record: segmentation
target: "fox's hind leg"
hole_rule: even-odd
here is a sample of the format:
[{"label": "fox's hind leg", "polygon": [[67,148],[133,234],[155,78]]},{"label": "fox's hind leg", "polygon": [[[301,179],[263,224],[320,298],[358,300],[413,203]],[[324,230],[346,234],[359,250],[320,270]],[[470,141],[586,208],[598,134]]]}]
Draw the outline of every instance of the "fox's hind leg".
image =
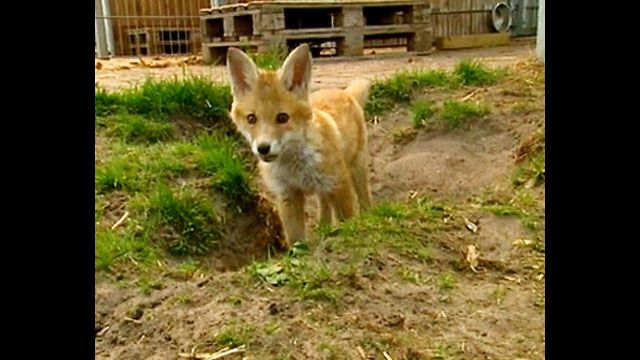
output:
[{"label": "fox's hind leg", "polygon": [[354,188],[357,195],[360,212],[365,211],[371,206],[372,202],[370,189],[366,156],[361,154],[351,167],[350,170]]}]

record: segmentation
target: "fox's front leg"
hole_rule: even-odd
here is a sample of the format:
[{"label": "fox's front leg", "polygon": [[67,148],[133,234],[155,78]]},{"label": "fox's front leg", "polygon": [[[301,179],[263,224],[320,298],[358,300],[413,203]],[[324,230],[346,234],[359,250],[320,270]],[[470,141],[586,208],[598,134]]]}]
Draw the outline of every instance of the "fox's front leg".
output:
[{"label": "fox's front leg", "polygon": [[304,203],[305,201],[303,192],[295,190],[291,190],[277,196],[277,207],[284,229],[287,245],[290,246],[296,242],[303,242],[305,239],[305,222]]},{"label": "fox's front leg", "polygon": [[325,194],[318,194],[319,214],[319,225],[333,225],[333,211],[330,198]]}]

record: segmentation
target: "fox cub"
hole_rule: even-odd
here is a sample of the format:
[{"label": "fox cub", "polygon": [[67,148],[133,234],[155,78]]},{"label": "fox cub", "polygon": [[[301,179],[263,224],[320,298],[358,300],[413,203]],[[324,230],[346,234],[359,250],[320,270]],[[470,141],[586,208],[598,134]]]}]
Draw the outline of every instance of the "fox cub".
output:
[{"label": "fox cub", "polygon": [[278,71],[259,70],[253,61],[243,52],[235,48],[230,48],[227,54],[227,68],[232,85],[233,101],[230,115],[238,130],[248,140],[252,151],[259,160],[259,169],[265,184],[275,197],[277,210],[282,222],[287,246],[305,239],[305,197],[316,194],[319,201],[319,224],[333,224],[334,216],[339,220],[349,218],[372,205],[368,176],[367,134],[363,111],[369,89],[369,82],[357,79],[345,89],[329,89],[310,92],[312,60],[308,44],[302,44],[290,53]]}]

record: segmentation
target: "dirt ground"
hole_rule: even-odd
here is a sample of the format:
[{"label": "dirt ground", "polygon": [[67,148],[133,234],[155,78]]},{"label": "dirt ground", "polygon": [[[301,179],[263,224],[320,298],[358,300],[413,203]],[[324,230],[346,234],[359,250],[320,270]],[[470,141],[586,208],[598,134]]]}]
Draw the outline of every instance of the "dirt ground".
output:
[{"label": "dirt ground", "polygon": [[[515,245],[515,241],[533,236],[516,218],[477,213],[478,232],[472,234],[466,229],[453,229],[438,240],[435,263],[426,265],[382,255],[371,259],[371,266],[376,266],[379,276],[356,276],[355,284],[337,309],[327,304],[300,301],[264,284],[247,285],[238,280],[236,271],[219,272],[205,269],[188,279],[164,278],[160,289],[144,295],[137,286],[128,286],[112,276],[95,275],[96,359],[179,359],[179,354],[216,348],[213,338],[227,327],[257,326],[247,351],[242,355],[229,355],[225,359],[354,359],[388,359],[383,353],[394,359],[544,359],[545,335],[544,309],[538,305],[544,296],[544,255]],[[471,129],[448,131],[419,131],[402,143],[392,139],[393,132],[407,127],[408,109],[400,108],[369,126],[373,197],[375,201],[404,201],[418,194],[453,202],[468,203],[485,190],[509,186],[514,168],[514,153],[524,139],[544,126],[544,88],[529,101],[542,106],[523,113],[513,113],[513,103],[523,100],[504,90],[512,84],[479,90],[474,99],[492,103],[491,120],[474,124]],[[315,87],[342,86],[356,76],[383,77],[401,68],[450,68],[462,58],[479,58],[491,66],[512,66],[532,57],[533,43],[525,42],[513,46],[434,53],[430,56],[379,60],[317,63],[314,67]],[[426,278],[434,277],[458,260],[462,248],[475,243],[481,251],[485,266],[476,273],[467,271],[458,272],[455,294],[445,302],[434,283],[397,282],[393,280],[400,269],[412,269]],[[126,86],[147,76],[166,76],[182,73],[181,68],[110,70],[105,67],[96,71],[96,81],[110,89]],[[188,71],[223,79],[223,67],[190,66]],[[535,188],[544,208],[544,189]],[[465,89],[445,96],[463,97]],[[444,95],[426,92],[425,96],[435,98]],[[187,295],[189,302],[180,302]]]},{"label": "dirt ground", "polygon": [[[516,40],[509,46],[502,46],[496,47],[437,52],[427,56],[394,56],[381,59],[353,60],[346,62],[340,62],[333,60],[316,62],[313,67],[314,79],[314,88],[339,87],[346,85],[350,80],[356,77],[364,77],[372,79],[388,76],[400,69],[417,69],[421,68],[432,69],[439,68],[450,69],[462,58],[474,58],[481,59],[491,66],[507,66],[514,63],[522,57],[534,54],[533,39],[526,38],[520,40]],[[173,59],[169,58],[159,59],[155,63],[164,63],[171,66],[160,68],[141,67],[139,58],[119,58],[110,60],[95,60],[101,64],[95,72],[95,81],[107,89],[113,89],[129,87],[144,80],[148,76],[160,78],[174,76],[183,76],[184,68],[175,64],[189,59],[179,58]],[[225,66],[217,66],[193,65],[187,67],[187,73],[208,76],[217,81],[226,81]],[[143,62],[150,64],[155,60],[146,57]]]}]

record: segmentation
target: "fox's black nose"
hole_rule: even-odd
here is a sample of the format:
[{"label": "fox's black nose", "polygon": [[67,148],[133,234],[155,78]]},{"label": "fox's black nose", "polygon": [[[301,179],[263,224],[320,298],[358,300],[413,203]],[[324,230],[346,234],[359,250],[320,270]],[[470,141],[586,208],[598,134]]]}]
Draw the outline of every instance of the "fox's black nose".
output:
[{"label": "fox's black nose", "polygon": [[270,145],[265,143],[261,144],[260,144],[257,149],[259,153],[263,155],[267,155],[269,153],[270,149]]}]

